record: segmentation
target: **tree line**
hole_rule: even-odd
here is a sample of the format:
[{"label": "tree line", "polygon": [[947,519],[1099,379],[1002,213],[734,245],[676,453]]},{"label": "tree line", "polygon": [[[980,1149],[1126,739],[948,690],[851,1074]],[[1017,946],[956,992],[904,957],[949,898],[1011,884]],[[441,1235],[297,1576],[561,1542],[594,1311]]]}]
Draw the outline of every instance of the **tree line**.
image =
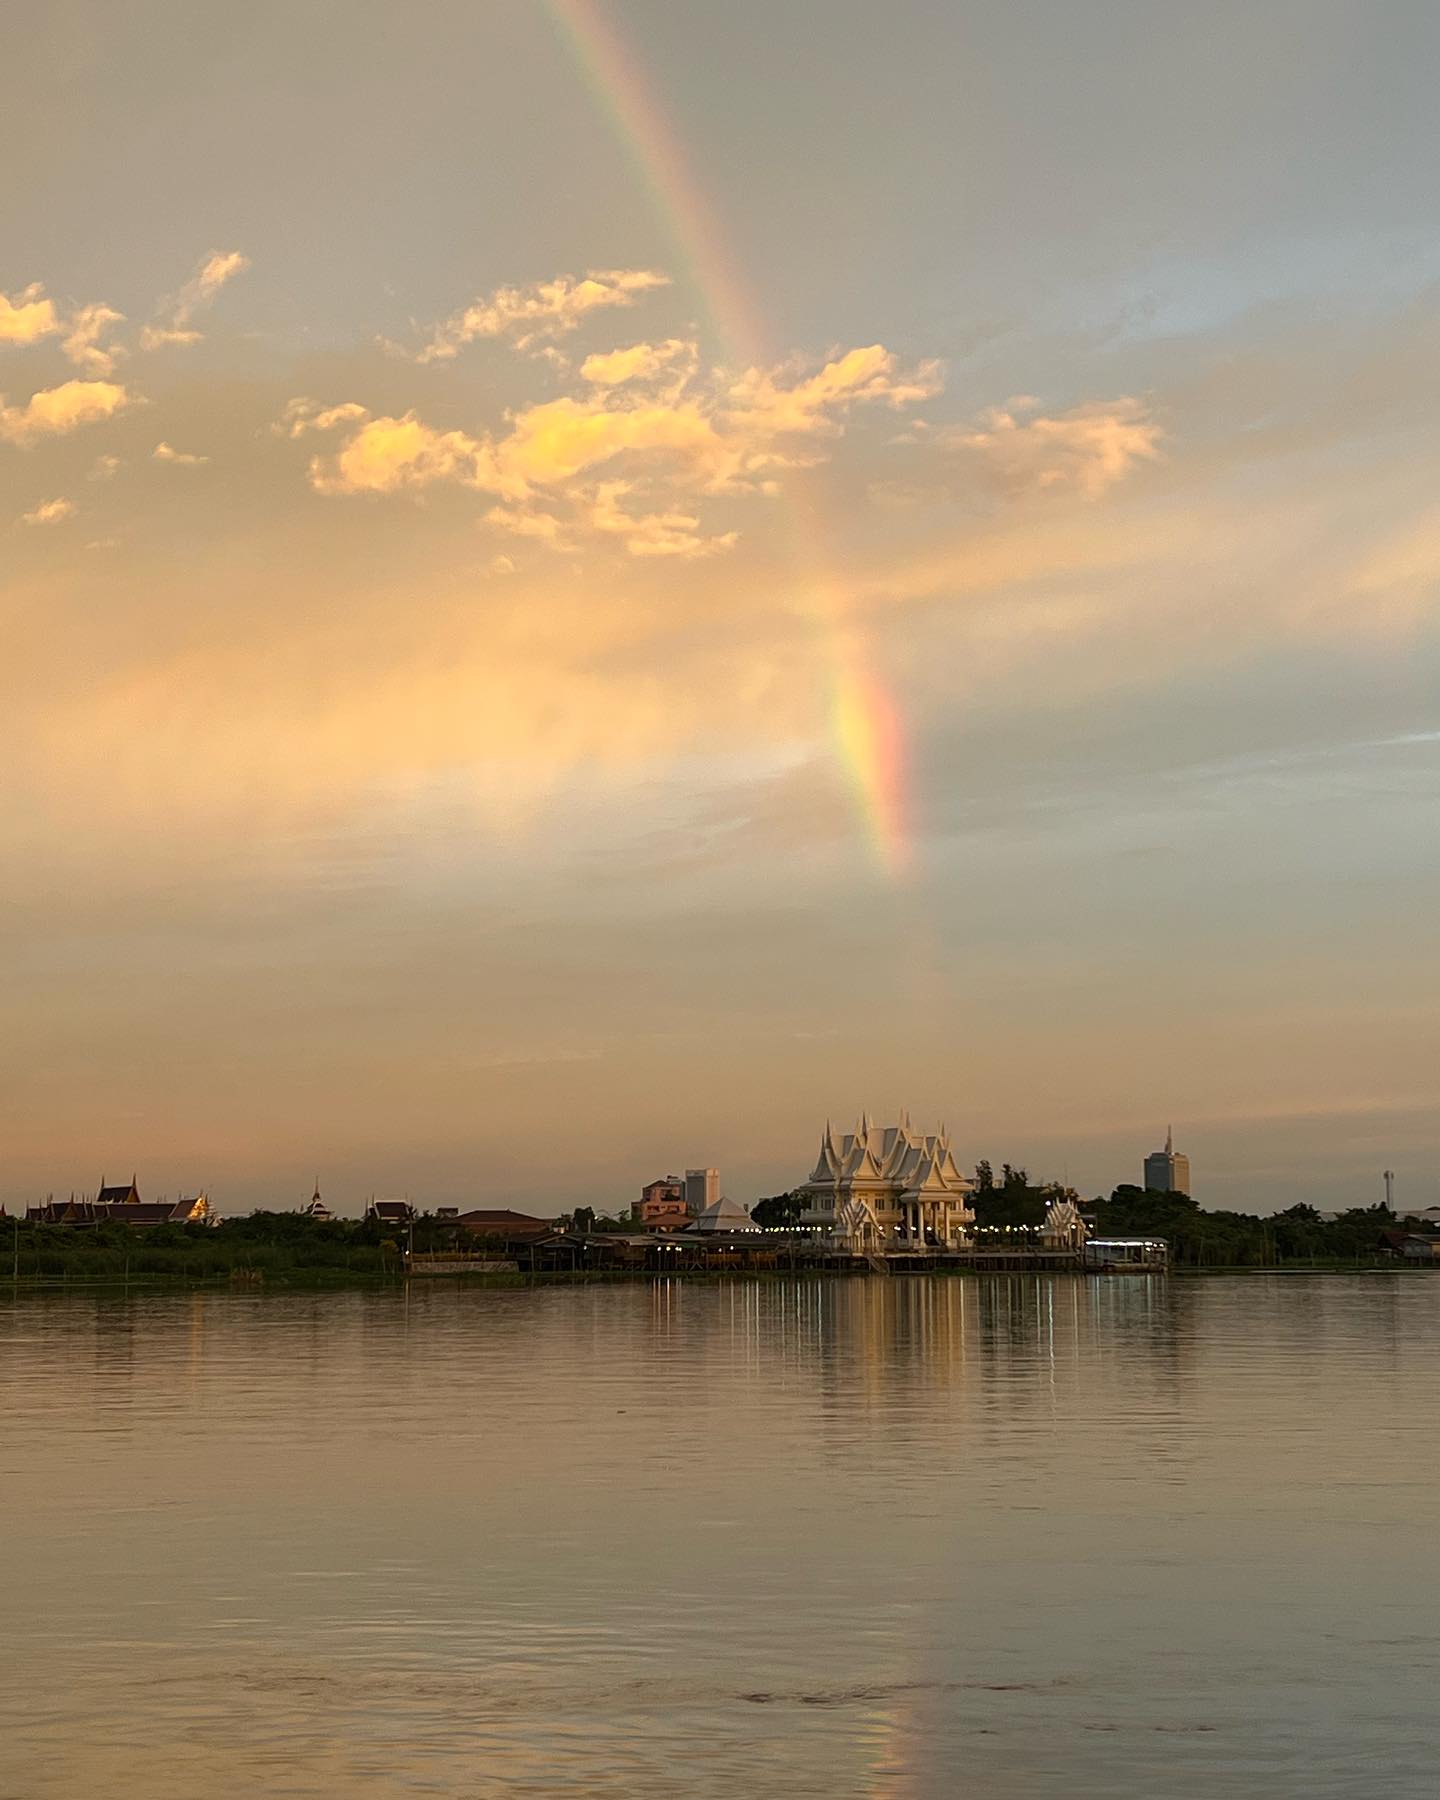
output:
[{"label": "tree line", "polygon": [[[979,1227],[1040,1226],[1052,1203],[1068,1200],[1077,1205],[1097,1236],[1151,1236],[1168,1241],[1172,1262],[1180,1266],[1253,1267],[1297,1263],[1368,1260],[1380,1253],[1384,1233],[1400,1226],[1398,1216],[1382,1204],[1350,1209],[1333,1220],[1322,1220],[1316,1208],[1301,1203],[1269,1217],[1228,1210],[1206,1211],[1191,1197],[1122,1183],[1107,1196],[1084,1201],[1073,1188],[1054,1181],[1032,1182],[1027,1169],[1002,1163],[998,1173],[987,1159],[976,1165],[973,1205]],[[798,1226],[802,1203],[798,1190],[760,1200],[751,1215],[761,1225],[785,1228]]]}]

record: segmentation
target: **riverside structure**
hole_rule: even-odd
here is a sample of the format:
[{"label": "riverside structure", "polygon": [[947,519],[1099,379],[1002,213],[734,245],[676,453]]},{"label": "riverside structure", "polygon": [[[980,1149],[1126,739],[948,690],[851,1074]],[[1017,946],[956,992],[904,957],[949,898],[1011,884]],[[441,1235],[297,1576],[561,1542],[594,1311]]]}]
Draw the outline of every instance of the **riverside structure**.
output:
[{"label": "riverside structure", "polygon": [[880,1127],[863,1114],[855,1132],[836,1138],[827,1121],[815,1167],[800,1191],[802,1225],[830,1241],[835,1250],[864,1255],[964,1248],[970,1246],[975,1182],[958,1170],[946,1127],[931,1136],[915,1130],[905,1110],[894,1125]]}]

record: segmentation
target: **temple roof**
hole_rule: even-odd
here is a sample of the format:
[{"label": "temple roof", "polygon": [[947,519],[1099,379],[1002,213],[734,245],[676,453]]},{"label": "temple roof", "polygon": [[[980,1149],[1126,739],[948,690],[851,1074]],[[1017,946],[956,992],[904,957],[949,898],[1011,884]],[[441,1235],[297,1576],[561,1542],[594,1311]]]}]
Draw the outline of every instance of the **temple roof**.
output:
[{"label": "temple roof", "polygon": [[854,1186],[890,1188],[896,1197],[904,1193],[953,1194],[958,1198],[968,1194],[974,1185],[956,1166],[948,1132],[943,1125],[938,1133],[927,1134],[915,1128],[907,1111],[902,1110],[896,1123],[880,1127],[863,1113],[855,1131],[837,1138],[828,1122],[816,1162],[807,1184],[809,1188],[845,1190]]}]

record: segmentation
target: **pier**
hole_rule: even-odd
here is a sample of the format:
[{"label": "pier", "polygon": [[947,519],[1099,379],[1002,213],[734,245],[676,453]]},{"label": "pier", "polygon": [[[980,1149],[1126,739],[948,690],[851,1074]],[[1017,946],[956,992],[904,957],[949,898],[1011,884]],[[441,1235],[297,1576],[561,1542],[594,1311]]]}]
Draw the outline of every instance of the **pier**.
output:
[{"label": "pier", "polygon": [[825,1241],[782,1233],[738,1233],[721,1238],[662,1233],[560,1233],[538,1242],[506,1244],[476,1251],[410,1252],[403,1261],[407,1277],[424,1278],[518,1273],[528,1275],[801,1273],[888,1278],[894,1275],[957,1273],[1155,1273],[1168,1269],[1168,1247],[1158,1239],[1108,1239],[1077,1245],[1051,1245],[1007,1235],[1005,1242],[943,1247],[903,1245],[861,1252]]}]

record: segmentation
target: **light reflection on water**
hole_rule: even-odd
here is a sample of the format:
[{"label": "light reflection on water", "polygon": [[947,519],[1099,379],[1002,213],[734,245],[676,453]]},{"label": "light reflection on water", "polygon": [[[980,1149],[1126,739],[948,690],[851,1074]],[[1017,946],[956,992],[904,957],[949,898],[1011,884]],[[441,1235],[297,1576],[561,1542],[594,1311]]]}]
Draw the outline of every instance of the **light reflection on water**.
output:
[{"label": "light reflection on water", "polygon": [[7,1628],[0,1800],[412,1795],[1045,1797],[1430,1796],[1436,1787],[1429,1744],[1439,1678],[1431,1388],[1440,1342],[1440,1280],[1388,1277],[839,1280],[293,1296],[23,1297],[0,1307],[0,1463]]}]

